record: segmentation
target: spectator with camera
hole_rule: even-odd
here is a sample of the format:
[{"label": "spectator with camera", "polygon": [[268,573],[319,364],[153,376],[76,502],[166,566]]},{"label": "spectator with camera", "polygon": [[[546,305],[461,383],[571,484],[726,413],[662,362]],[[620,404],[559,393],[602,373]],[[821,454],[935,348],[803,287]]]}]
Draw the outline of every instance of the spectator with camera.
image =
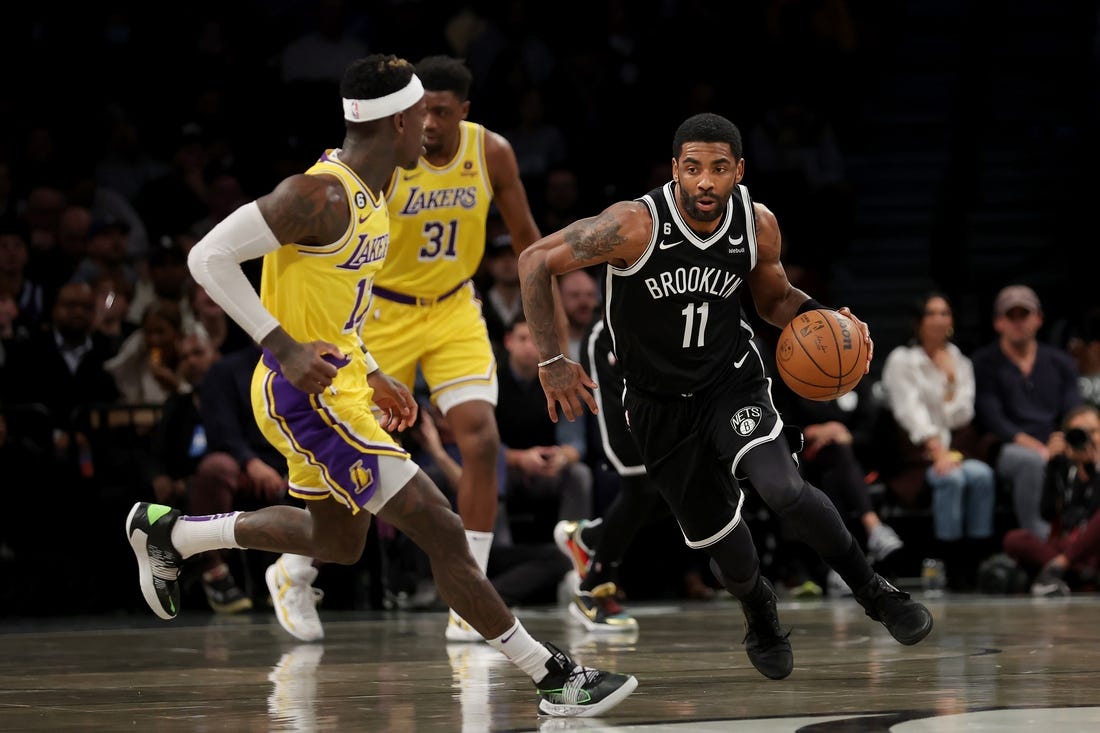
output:
[{"label": "spectator with camera", "polygon": [[1031,588],[1033,596],[1068,595],[1072,589],[1067,578],[1079,586],[1095,580],[1100,559],[1100,423],[1100,409],[1087,404],[1070,410],[1060,431],[1053,433],[1047,443],[1050,458],[1047,464],[1041,503],[1041,517],[1051,523],[1051,533],[1045,540],[1024,528],[1009,530],[1004,539],[1004,551],[1028,571],[1037,574]]}]

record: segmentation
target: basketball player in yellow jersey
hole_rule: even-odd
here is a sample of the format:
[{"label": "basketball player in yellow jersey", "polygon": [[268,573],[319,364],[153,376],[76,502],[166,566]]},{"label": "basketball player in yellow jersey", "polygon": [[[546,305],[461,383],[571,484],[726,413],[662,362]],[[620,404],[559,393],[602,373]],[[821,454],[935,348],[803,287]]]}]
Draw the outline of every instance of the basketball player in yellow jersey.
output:
[{"label": "basketball player in yellow jersey", "polygon": [[[363,334],[379,364],[398,381],[412,386],[419,366],[430,389],[431,397],[454,429],[463,464],[456,501],[474,557],[484,571],[488,561],[498,503],[497,466],[500,443],[494,412],[497,399],[496,365],[479,302],[470,281],[484,254],[488,212],[494,201],[509,231],[517,253],[540,237],[520,177],[515,155],[507,139],[467,120],[472,74],[460,59],[434,55],[417,63],[417,74],[424,83],[428,113],[425,131],[426,152],[415,169],[397,171],[386,192],[391,220],[391,246],[385,265],[375,280],[374,304],[364,323]],[[445,634],[451,641],[480,641],[482,637],[452,611]]]},{"label": "basketball player in yellow jersey", "polygon": [[[425,109],[422,85],[409,61],[377,54],[350,64],[340,85],[347,131],[341,148],[328,150],[307,173],[286,178],[271,193],[238,209],[215,227],[188,255],[195,279],[265,350],[253,377],[253,405],[260,427],[288,459],[292,494],[306,501],[307,509],[284,506],[209,516],[185,516],[170,507],[141,502],[134,505],[126,521],[127,536],[136,556],[142,593],[153,611],[164,620],[177,616],[180,599],[178,577],[186,557],[211,549],[242,547],[285,553],[266,578],[281,624],[300,639],[317,640],[322,634],[310,583],[316,572],[309,559],[351,564],[361,556],[372,513],[401,530],[427,552],[439,594],[511,661],[535,680],[541,713],[560,716],[599,715],[627,697],[637,684],[635,678],[581,667],[553,645],[536,642],[510,612],[469,553],[460,519],[441,492],[385,431],[408,428],[418,415],[410,390],[383,373],[358,338],[359,325],[370,305],[372,280],[389,247],[388,215],[380,193],[396,167],[412,168],[423,149]],[[262,255],[264,262],[260,296],[252,289],[239,263]],[[380,409],[381,425],[373,416],[370,401]]]}]

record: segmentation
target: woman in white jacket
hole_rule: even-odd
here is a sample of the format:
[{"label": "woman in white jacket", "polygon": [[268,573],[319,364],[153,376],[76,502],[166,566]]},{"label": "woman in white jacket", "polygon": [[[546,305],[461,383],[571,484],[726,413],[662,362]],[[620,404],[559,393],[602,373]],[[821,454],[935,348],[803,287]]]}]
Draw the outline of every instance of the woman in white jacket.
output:
[{"label": "woman in white jacket", "polygon": [[[950,339],[954,333],[952,310],[946,296],[931,292],[920,300],[914,319],[914,337],[908,345],[896,347],[888,355],[883,368],[882,380],[888,404],[896,422],[912,444],[919,449],[927,466],[924,480],[931,490],[934,532],[948,565],[948,577],[954,587],[966,587],[982,556],[961,545],[966,537],[985,542],[992,536],[995,495],[994,469],[983,461],[966,457],[952,445],[952,433],[969,426],[974,419],[975,379],[971,362]],[[959,572],[952,573],[953,563]]]}]

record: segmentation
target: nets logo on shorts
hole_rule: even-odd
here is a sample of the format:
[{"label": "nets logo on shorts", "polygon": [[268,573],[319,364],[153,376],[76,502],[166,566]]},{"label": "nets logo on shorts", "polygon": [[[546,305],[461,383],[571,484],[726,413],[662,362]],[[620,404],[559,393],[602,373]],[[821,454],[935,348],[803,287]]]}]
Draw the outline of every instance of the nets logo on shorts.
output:
[{"label": "nets logo on shorts", "polygon": [[737,434],[744,436],[750,435],[757,427],[760,423],[762,415],[762,408],[755,406],[740,408],[730,420],[731,426]]}]

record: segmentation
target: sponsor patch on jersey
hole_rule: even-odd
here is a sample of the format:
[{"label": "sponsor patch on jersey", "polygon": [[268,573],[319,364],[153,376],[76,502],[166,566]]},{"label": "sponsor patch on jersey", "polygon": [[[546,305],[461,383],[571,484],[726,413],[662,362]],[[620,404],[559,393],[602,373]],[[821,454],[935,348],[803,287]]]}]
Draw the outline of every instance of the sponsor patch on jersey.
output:
[{"label": "sponsor patch on jersey", "polygon": [[739,409],[730,420],[731,426],[735,432],[742,436],[750,435],[757,428],[760,423],[762,415],[762,409],[757,406],[749,406]]}]

